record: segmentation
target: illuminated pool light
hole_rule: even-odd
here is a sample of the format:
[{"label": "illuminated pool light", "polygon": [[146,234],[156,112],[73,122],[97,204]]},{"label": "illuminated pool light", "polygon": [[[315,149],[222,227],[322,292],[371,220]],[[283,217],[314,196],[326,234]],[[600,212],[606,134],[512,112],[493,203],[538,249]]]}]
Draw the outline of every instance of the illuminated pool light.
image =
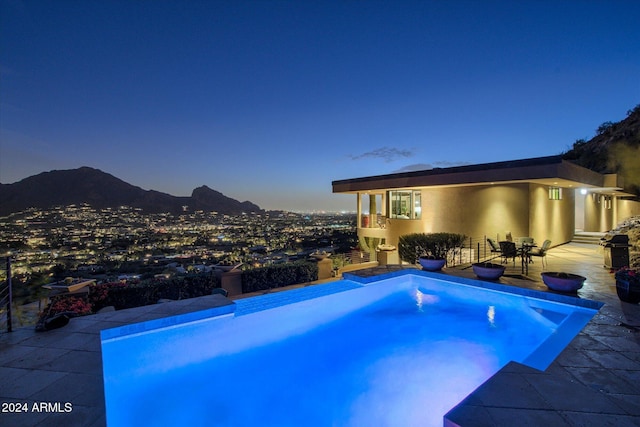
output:
[{"label": "illuminated pool light", "polygon": [[487,318],[489,325],[489,326],[493,327],[497,326],[495,324],[495,306],[492,306],[492,305],[488,307],[487,314]]},{"label": "illuminated pool light", "polygon": [[[511,360],[544,370],[598,310],[478,287],[497,286],[465,279],[464,283],[436,279],[427,273],[419,272],[362,284],[348,280],[237,301],[236,313],[217,317],[204,317],[155,329],[139,326],[103,331],[102,343],[107,422],[110,427],[129,425],[181,426],[185,425],[284,426],[441,426],[443,415]],[[309,292],[323,293],[323,286],[333,287],[331,293],[310,299]],[[267,308],[255,311],[260,304]]]}]

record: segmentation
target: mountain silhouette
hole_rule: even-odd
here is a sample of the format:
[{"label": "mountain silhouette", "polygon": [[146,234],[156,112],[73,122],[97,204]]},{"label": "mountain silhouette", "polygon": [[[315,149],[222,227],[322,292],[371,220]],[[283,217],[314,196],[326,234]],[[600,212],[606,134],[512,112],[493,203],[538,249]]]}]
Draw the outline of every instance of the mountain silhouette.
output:
[{"label": "mountain silhouette", "polygon": [[12,184],[0,184],[0,217],[31,208],[45,209],[55,206],[64,206],[74,204],[88,204],[95,208],[102,208],[124,206],[139,208],[148,213],[159,213],[163,212],[174,213],[199,210],[220,212],[226,214],[238,214],[244,212],[257,212],[262,211],[258,206],[248,201],[240,202],[206,186],[199,187],[194,190],[191,197],[179,197],[153,190],[145,190],[97,169],[86,167],[76,169],[45,172],[24,179]]}]

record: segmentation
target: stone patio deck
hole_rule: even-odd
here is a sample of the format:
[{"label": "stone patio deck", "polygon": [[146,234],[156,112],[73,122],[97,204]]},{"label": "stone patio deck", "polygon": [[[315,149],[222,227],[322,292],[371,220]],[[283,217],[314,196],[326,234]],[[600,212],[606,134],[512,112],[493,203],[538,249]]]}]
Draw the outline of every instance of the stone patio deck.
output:
[{"label": "stone patio deck", "polygon": [[[580,274],[588,278],[578,297],[601,301],[606,304],[585,328],[544,372],[514,363],[508,365],[481,386],[447,415],[446,426],[542,425],[599,426],[640,426],[640,306],[620,302],[616,296],[614,278],[602,265],[603,257],[596,246],[569,244],[550,250],[545,271],[562,271]],[[18,329],[11,333],[0,332],[0,403],[27,402],[29,413],[0,413],[0,426],[82,426],[101,427],[106,425],[99,330],[230,304],[230,300],[218,295],[204,297],[76,318],[63,328],[37,334],[32,327]],[[546,291],[540,280],[541,262],[536,257],[527,277],[521,276],[520,265],[510,265],[500,283]],[[33,404],[40,402],[59,403],[63,412],[65,403],[72,403],[72,412],[49,413],[32,411]],[[451,268],[446,274],[475,278],[470,268]],[[386,266],[359,272],[364,275],[373,275],[405,267]]]}]

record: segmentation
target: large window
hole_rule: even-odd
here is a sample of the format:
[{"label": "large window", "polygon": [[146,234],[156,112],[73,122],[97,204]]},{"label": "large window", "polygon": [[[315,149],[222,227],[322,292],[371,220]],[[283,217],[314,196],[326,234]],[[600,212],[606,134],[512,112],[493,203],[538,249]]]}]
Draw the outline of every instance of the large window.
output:
[{"label": "large window", "polygon": [[420,191],[408,191],[390,191],[388,195],[390,218],[403,219],[421,219],[421,195]]},{"label": "large window", "polygon": [[549,199],[552,200],[561,200],[562,198],[562,188],[558,187],[549,187]]}]

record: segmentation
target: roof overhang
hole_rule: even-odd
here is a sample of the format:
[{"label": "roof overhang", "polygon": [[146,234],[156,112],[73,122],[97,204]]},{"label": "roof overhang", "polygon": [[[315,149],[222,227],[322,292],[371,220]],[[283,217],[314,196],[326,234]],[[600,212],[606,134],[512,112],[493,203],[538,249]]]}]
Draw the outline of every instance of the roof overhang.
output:
[{"label": "roof overhang", "polygon": [[584,188],[589,191],[606,192],[610,194],[616,192],[620,195],[629,195],[621,192],[623,186],[618,186],[616,174],[604,175],[562,159],[562,155],[537,158],[436,169],[399,173],[333,181],[333,193],[377,192],[403,188],[445,187],[519,183],[536,183],[542,185],[556,186],[566,188]]}]

